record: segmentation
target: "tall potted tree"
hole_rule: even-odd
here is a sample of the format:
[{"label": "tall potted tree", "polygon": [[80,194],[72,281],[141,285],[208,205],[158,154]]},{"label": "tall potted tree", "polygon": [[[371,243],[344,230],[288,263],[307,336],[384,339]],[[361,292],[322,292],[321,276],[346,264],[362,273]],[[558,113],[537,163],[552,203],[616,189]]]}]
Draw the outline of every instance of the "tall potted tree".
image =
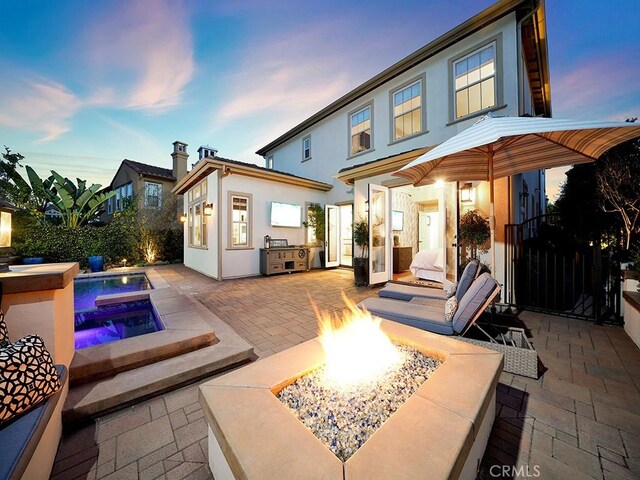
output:
[{"label": "tall potted tree", "polygon": [[369,227],[368,222],[366,218],[360,217],[359,220],[353,223],[353,237],[355,245],[359,248],[358,256],[354,256],[353,261],[355,284],[357,286],[364,286],[368,285],[369,270],[368,265]]},{"label": "tall potted tree", "polygon": [[325,210],[323,206],[318,203],[309,204],[307,221],[303,223],[305,227],[313,229],[316,240],[316,246],[320,247],[319,256],[322,269],[325,267],[325,252],[324,248],[325,242]]},{"label": "tall potted tree", "polygon": [[460,265],[462,269],[470,259],[478,259],[479,253],[483,253],[487,251],[483,246],[490,238],[490,228],[488,220],[484,217],[475,209],[467,212],[461,216],[459,230],[459,240],[462,246],[468,248],[468,255],[465,262]]}]

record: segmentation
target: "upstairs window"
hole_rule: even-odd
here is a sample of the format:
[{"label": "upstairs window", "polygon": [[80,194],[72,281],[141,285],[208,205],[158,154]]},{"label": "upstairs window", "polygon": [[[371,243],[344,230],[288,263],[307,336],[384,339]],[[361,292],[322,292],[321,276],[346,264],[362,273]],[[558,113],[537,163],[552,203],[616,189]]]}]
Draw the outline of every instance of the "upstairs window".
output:
[{"label": "upstairs window", "polygon": [[153,182],[145,181],[144,186],[144,207],[151,209],[160,209],[162,206],[162,184]]},{"label": "upstairs window", "polygon": [[453,66],[454,72],[454,98],[455,106],[454,110],[456,119],[483,110],[496,106],[496,43],[494,42],[454,62]]},{"label": "upstairs window", "polygon": [[350,115],[350,121],[351,155],[355,155],[359,153],[364,152],[371,149],[372,124],[371,117],[372,107],[370,105]]},{"label": "upstairs window", "polygon": [[303,161],[310,160],[311,158],[311,137],[309,136],[305,136],[302,141],[303,155]]},{"label": "upstairs window", "polygon": [[397,91],[392,94],[393,108],[393,117],[394,133],[393,140],[398,140],[413,135],[422,131],[422,83],[420,80]]}]

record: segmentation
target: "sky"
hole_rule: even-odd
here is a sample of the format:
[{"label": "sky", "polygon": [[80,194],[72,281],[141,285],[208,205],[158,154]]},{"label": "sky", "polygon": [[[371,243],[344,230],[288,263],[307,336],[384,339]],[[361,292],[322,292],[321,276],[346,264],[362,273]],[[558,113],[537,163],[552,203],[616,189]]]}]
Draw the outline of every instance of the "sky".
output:
[{"label": "sky", "polygon": [[[0,9],[0,143],[21,154],[42,176],[54,169],[63,175],[108,185],[123,158],[170,168],[173,141],[185,141],[195,162],[199,145],[212,145],[222,157],[262,164],[255,151],[353,88],[494,3],[486,0],[351,1],[277,0],[104,0],[96,3],[79,0],[1,0]],[[637,27],[640,23],[640,2],[636,0],[546,0],[553,117],[560,118],[622,120],[640,114],[640,52]],[[547,194],[554,200],[565,169],[555,169],[547,175]]]}]

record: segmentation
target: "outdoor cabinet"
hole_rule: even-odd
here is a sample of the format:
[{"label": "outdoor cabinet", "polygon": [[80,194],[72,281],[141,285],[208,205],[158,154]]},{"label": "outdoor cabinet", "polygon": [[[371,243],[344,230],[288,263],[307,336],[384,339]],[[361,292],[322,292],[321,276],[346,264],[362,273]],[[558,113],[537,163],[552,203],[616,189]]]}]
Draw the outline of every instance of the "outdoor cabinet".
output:
[{"label": "outdoor cabinet", "polygon": [[393,273],[400,273],[408,270],[411,264],[413,257],[412,251],[412,247],[393,247]]},{"label": "outdoor cabinet", "polygon": [[288,247],[284,248],[260,248],[260,273],[264,275],[269,275],[281,273],[292,272],[305,271],[309,270],[309,249],[305,247]]}]

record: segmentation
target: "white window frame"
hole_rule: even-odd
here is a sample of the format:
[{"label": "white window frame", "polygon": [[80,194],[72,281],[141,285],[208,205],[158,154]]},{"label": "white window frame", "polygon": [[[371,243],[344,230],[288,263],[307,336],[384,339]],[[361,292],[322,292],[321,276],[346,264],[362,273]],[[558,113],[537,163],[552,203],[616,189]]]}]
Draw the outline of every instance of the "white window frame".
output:
[{"label": "white window frame", "polygon": [[[427,127],[426,89],[426,74],[421,75],[413,78],[390,91],[389,101],[390,117],[390,144],[400,142],[428,132]],[[418,83],[420,84],[420,106],[402,114],[397,116],[395,114],[395,107],[394,98],[396,94]],[[396,138],[395,125],[395,121],[397,117],[405,115],[417,109],[420,108],[421,112],[420,111],[421,126],[420,130],[411,134]]]},{"label": "white window frame", "polygon": [[[163,184],[159,182],[155,182],[144,180],[144,193],[143,191],[144,198],[144,208],[149,209],[156,209],[158,210],[162,208],[162,206]],[[147,185],[156,185],[160,187],[159,189],[158,204],[157,206],[149,206],[149,198],[147,194]]]},{"label": "white window frame", "polygon": [[[311,135],[309,134],[302,138],[302,161],[304,162],[312,159],[312,152]],[[304,145],[308,142],[308,148]],[[308,156],[307,154],[308,151]]]},{"label": "white window frame", "polygon": [[[252,194],[241,192],[237,192],[229,191],[227,194],[228,211],[227,220],[227,249],[232,250],[240,250],[253,249],[253,240],[252,236],[253,232],[253,198]],[[233,217],[233,202],[234,198],[242,198],[247,200],[247,217],[245,221],[241,222],[234,222]],[[233,239],[233,229],[234,223],[239,223],[246,224],[247,238],[247,244],[234,244]]]},{"label": "white window frame", "polygon": [[[347,158],[353,158],[374,151],[374,102],[372,100],[352,111],[347,115],[348,153]],[[370,129],[369,148],[353,153],[352,121],[353,117],[366,110],[366,108],[370,110],[369,120],[370,124],[369,131]]]},{"label": "white window frame", "polygon": [[266,159],[266,168],[272,170],[274,169],[274,157],[273,155],[269,155]]},{"label": "white window frame", "polygon": [[[506,107],[504,103],[503,87],[502,78],[503,80],[502,60],[503,56],[502,39],[502,33],[498,34],[476,45],[454,57],[448,59],[449,69],[449,104],[450,120],[449,125],[486,114],[486,113],[499,110]],[[455,83],[455,65],[494,44],[494,71],[493,75],[494,81],[494,105],[490,107],[486,107],[476,111],[468,113],[463,116],[457,117],[457,108],[456,93],[463,89],[457,89]],[[491,77],[488,76],[471,85],[464,86],[464,90]]]},{"label": "white window frame", "polygon": [[[204,179],[189,190],[187,196],[188,200],[187,225],[187,246],[193,248],[199,248],[208,249],[208,240],[207,217],[204,212],[207,204],[207,179]],[[199,230],[199,238],[197,242],[195,236]],[[199,196],[194,196],[197,190]]]}]

